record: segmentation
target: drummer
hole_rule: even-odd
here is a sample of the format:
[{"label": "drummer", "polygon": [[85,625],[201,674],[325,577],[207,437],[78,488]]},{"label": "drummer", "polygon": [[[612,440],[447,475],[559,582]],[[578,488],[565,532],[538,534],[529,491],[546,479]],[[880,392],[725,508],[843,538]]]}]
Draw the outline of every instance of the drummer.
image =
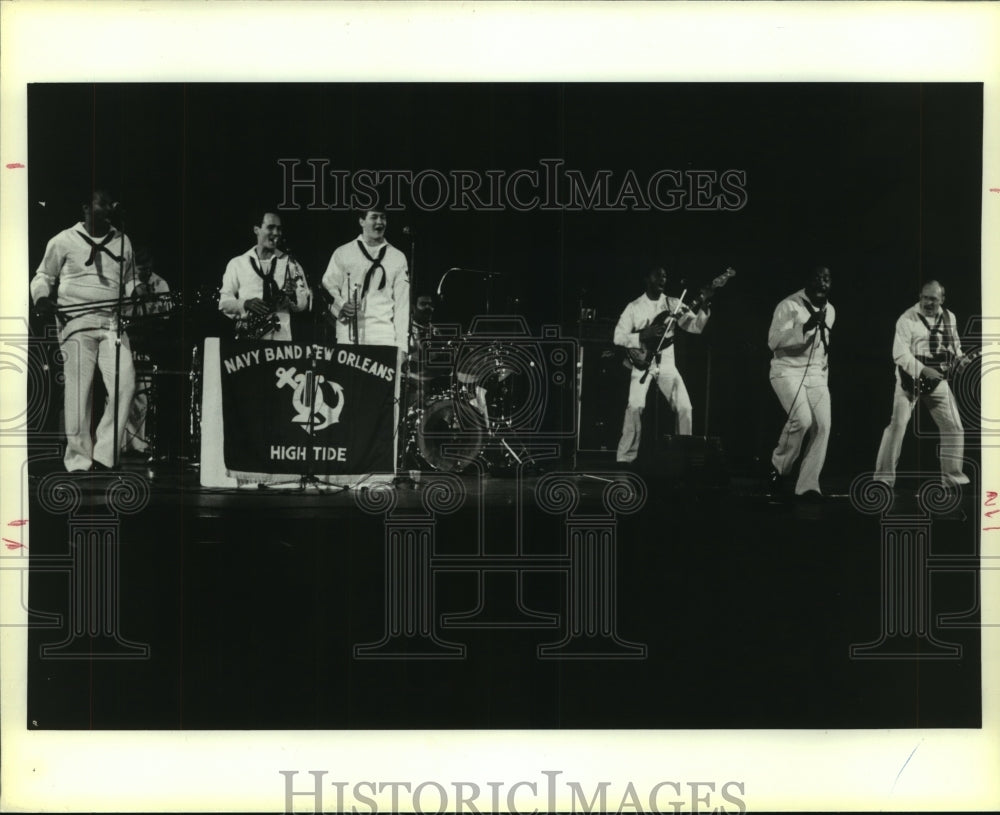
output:
[{"label": "drummer", "polygon": [[428,292],[418,294],[412,315],[411,330],[411,350],[418,347],[421,339],[429,338],[433,333],[433,316],[435,308],[434,295]]},{"label": "drummer", "polygon": [[125,295],[130,301],[130,314],[137,316],[149,315],[168,312],[171,307],[169,300],[161,295],[167,295],[170,290],[166,281],[156,273],[153,256],[148,248],[142,247],[136,249],[135,260],[135,275],[127,279],[125,285]]},{"label": "drummer", "polygon": [[[488,357],[490,350],[488,346],[472,343],[463,355],[461,349],[456,363],[455,375],[459,388],[468,394],[469,402],[482,416],[484,422],[488,427],[490,419],[484,373],[482,367],[483,360]],[[510,373],[504,368],[500,374],[505,377]]]},{"label": "drummer", "polygon": [[[128,278],[125,284],[125,295],[128,302],[128,312],[133,316],[165,315],[172,309],[168,298],[161,296],[169,294],[169,287],[166,281],[156,273],[153,255],[147,247],[138,247],[135,253],[135,275]],[[150,365],[152,361],[149,355],[149,348],[142,349],[142,341],[134,344],[134,357],[136,364],[136,389],[126,423],[126,430],[122,443],[122,453],[147,456],[153,452],[147,433],[147,416],[150,405],[149,397],[154,388],[153,374]]]}]

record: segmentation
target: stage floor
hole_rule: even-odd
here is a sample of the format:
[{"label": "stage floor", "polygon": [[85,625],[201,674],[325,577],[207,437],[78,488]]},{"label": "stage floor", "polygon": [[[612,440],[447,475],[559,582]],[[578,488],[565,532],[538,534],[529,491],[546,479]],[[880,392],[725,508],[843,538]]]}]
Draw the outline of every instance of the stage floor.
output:
[{"label": "stage floor", "polygon": [[976,508],[973,493],[934,506],[901,488],[890,508],[860,503],[847,482],[827,484],[834,496],[818,504],[773,500],[754,479],[733,479],[723,488],[696,488],[676,480],[597,469],[502,477],[494,475],[424,476],[400,488],[203,490],[192,467],[127,463],[123,476],[38,474],[30,482],[29,727],[48,729],[665,728],[822,728],[978,727],[981,717]]}]

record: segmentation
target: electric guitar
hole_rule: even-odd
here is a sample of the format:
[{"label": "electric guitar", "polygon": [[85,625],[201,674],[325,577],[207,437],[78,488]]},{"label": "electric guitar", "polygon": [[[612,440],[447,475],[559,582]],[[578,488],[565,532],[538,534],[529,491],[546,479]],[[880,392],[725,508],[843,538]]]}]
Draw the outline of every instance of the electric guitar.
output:
[{"label": "electric guitar", "polygon": [[[678,313],[673,313],[668,309],[661,312],[651,321],[650,326],[663,325],[669,318],[678,316],[687,310],[696,311],[707,303],[718,289],[724,286],[728,280],[736,274],[736,270],[729,266],[724,273],[712,280],[710,284],[702,289],[690,306],[680,303]],[[628,356],[626,363],[639,370],[646,370],[663,350],[671,346],[674,341],[674,336],[666,337],[661,335],[643,343],[641,347],[626,349]]]},{"label": "electric guitar", "polygon": [[901,385],[904,391],[914,399],[931,393],[943,382],[951,382],[970,364],[982,355],[983,349],[979,348],[958,358],[953,354],[949,354],[945,360],[935,361],[927,361],[918,357],[924,364],[937,370],[942,374],[941,378],[928,377],[922,374],[915,379],[904,369],[898,366]]}]

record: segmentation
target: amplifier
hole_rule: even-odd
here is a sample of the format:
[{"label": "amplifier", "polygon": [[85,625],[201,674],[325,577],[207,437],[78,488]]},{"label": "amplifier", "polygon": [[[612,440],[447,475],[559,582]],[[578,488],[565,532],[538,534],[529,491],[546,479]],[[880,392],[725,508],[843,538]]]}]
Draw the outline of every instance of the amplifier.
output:
[{"label": "amplifier", "polygon": [[581,340],[579,344],[578,371],[578,426],[577,447],[578,451],[615,451],[620,437],[625,407],[627,402],[630,378],[630,371],[622,365],[623,352],[609,341]]},{"label": "amplifier", "polygon": [[609,344],[613,343],[613,338],[614,330],[617,320],[609,318],[596,318],[589,320],[583,320],[578,323],[578,336],[581,341],[590,340],[607,342]]}]

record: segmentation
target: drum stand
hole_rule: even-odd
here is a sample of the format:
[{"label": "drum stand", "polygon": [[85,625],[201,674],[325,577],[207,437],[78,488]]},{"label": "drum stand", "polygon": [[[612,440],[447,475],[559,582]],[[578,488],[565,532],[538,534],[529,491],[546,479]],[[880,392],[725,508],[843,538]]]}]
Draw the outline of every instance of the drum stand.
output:
[{"label": "drum stand", "polygon": [[[402,446],[404,428],[408,425],[409,364],[410,360],[409,350],[413,341],[413,312],[415,300],[414,294],[417,284],[417,275],[415,233],[407,227],[403,231],[410,241],[409,277],[406,342],[408,349],[398,367],[397,380],[400,386],[397,404],[398,415],[394,430],[397,451],[394,462],[395,473],[392,483],[395,488],[404,486],[412,488],[416,484],[405,467],[406,455],[411,454],[410,445],[416,443],[415,437],[411,439],[408,433]],[[416,428],[419,423],[419,415],[415,410],[414,437]]]},{"label": "drum stand", "polygon": [[[162,369],[145,354],[133,350],[136,388],[135,400],[142,394],[147,399],[141,425],[142,432],[140,438],[146,443],[145,460],[146,465],[178,464],[196,469],[200,466],[201,388],[201,366],[200,349],[197,344],[192,347],[190,367],[185,370]],[[188,382],[189,392],[185,397],[182,386],[178,386],[180,392],[167,388],[167,396],[177,396],[178,404],[187,403],[187,438],[169,437],[165,446],[162,432],[161,409],[163,384],[160,379],[164,376],[182,378]],[[126,433],[125,447],[127,451],[133,437]],[[151,468],[149,478],[155,477],[155,471]]]},{"label": "drum stand", "polygon": [[511,427],[509,398],[506,394],[500,397],[499,401],[501,409],[499,417],[491,417],[485,395],[476,392],[475,406],[485,422],[486,442],[478,457],[490,470],[496,466],[486,454],[491,450],[502,455],[520,467],[537,465],[526,444],[514,435],[509,436],[520,448],[520,455],[500,431]]},{"label": "drum stand", "polygon": [[143,431],[142,439],[146,444],[146,463],[154,463],[159,459],[158,440],[158,426],[159,422],[158,409],[159,399],[156,364],[141,374],[136,367],[136,395],[133,400],[140,394],[139,388],[141,383],[146,400],[146,408],[143,417],[142,427]]},{"label": "drum stand", "polygon": [[200,346],[196,343],[192,349],[189,377],[189,441],[190,447],[188,463],[193,468],[200,468],[201,432],[202,365],[201,361]]},{"label": "drum stand", "polygon": [[400,421],[397,427],[397,438],[402,441],[402,447],[399,453],[399,463],[397,467],[397,474],[393,481],[394,485],[398,486],[408,481],[412,484],[412,477],[402,475],[406,471],[414,469],[421,469],[420,454],[418,439],[420,420],[424,410],[416,400],[412,405],[404,405],[401,397],[400,404]]},{"label": "drum stand", "polygon": [[486,453],[491,443],[498,452],[512,460],[520,467],[537,465],[527,446],[516,436],[509,437],[517,443],[521,451],[519,456],[506,437],[497,434],[497,430],[490,426],[488,430],[488,443],[479,456],[487,460]]},{"label": "drum stand", "polygon": [[[395,460],[395,473],[392,483],[394,487],[414,487],[415,483],[406,466],[407,458],[416,457],[415,446],[416,448],[416,430],[419,424],[419,412],[415,403],[412,407],[414,416],[411,431],[409,419],[410,406],[407,405],[409,390],[409,354],[399,366],[400,392],[397,403],[399,413],[394,432],[398,449]],[[413,329],[411,324],[408,331]]]}]

